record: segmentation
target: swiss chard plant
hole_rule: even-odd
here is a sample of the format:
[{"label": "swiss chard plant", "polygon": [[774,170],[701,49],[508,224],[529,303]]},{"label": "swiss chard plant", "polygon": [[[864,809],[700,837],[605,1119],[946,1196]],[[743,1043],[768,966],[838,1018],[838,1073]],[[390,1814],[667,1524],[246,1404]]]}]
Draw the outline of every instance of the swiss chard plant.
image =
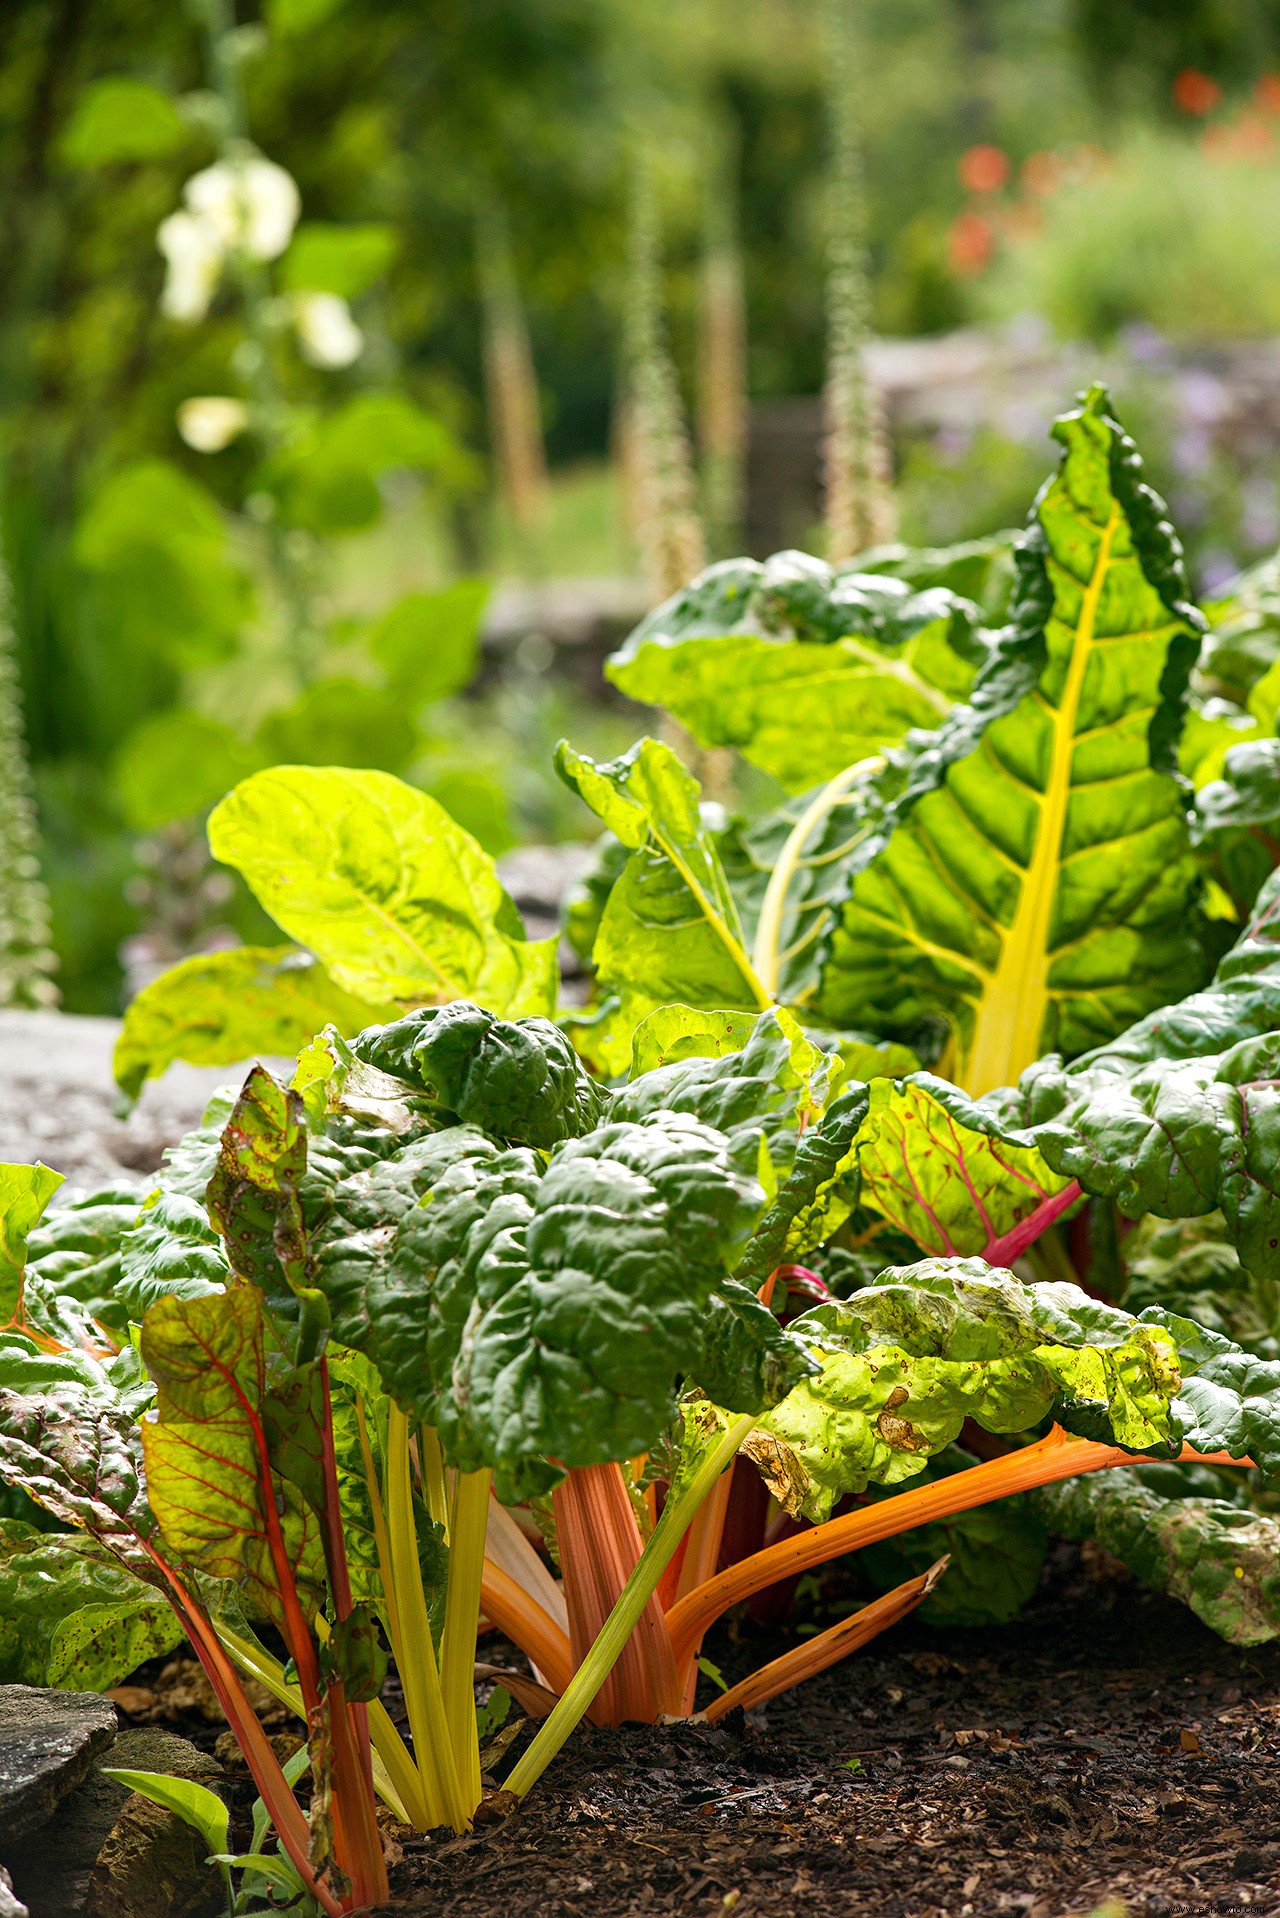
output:
[{"label": "swiss chard plant", "polygon": [[[147,1198],[111,1191],[44,1210],[55,1179],[37,1167],[3,1174],[0,1477],[34,1502],[5,1526],[4,1576],[20,1609],[51,1564],[98,1620],[46,1606],[25,1668],[101,1684],[187,1630],[243,1740],[286,1854],[327,1910],[369,1899],[380,1882],[373,1795],[418,1826],[470,1823],[485,1775],[472,1686],[481,1615],[513,1638],[532,1668],[502,1679],[539,1730],[503,1783],[525,1793],[577,1724],[690,1713],[704,1632],[729,1606],[855,1549],[884,1594],[713,1700],[705,1717],[764,1702],[921,1605],[959,1621],[1010,1615],[1034,1587],[1047,1528],[1108,1539],[1138,1572],[1244,1643],[1280,1631],[1272,1519],[1251,1510],[1241,1472],[1280,1474],[1280,1197],[1275,1182],[1280,880],[1224,886],[1178,760],[1191,727],[1214,722],[1197,670],[1206,624],[1185,593],[1176,538],[1098,389],[1055,427],[1063,455],[1017,544],[953,556],[884,555],[834,571],[797,556],[717,567],[649,619],[611,667],[623,689],[668,706],[706,747],[733,744],[788,789],[775,814],[725,824],[670,747],[649,738],[605,765],[562,746],[559,769],[607,828],[599,864],[568,916],[594,971],[593,1005],[556,1013],[554,944],[529,942],[488,858],[434,803],[384,774],[286,766],[252,776],[214,811],[210,836],[297,946],[187,962],[133,1002],[116,1063],[127,1092],[175,1058],[297,1052],[290,1086],[260,1068],[175,1150]],[[237,1669],[265,1682],[307,1721],[316,1787],[309,1830],[246,1710]],[[407,1740],[377,1700],[387,1655],[404,1689]],[[287,1641],[288,1669],[259,1640],[264,1620]]]}]

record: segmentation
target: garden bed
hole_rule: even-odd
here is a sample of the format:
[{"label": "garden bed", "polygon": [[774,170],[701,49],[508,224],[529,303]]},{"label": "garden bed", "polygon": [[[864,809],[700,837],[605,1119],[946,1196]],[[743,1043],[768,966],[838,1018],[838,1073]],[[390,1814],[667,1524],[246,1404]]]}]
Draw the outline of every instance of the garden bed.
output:
[{"label": "garden bed", "polygon": [[[724,1726],[581,1730],[515,1817],[460,1839],[411,1840],[392,1884],[411,1912],[441,1918],[533,1918],[571,1912],[614,1918],[634,1912],[734,1912],[736,1917],[840,1913],[855,1918],[952,1918],[1011,1912],[1054,1918],[1118,1899],[1135,1918],[1182,1912],[1280,1908],[1280,1646],[1241,1650],[1222,1643],[1180,1606],[1142,1590],[1090,1551],[1062,1545],[1051,1558],[1040,1593],[1018,1620],[1001,1629],[940,1631],[911,1621],[746,1721],[738,1714]],[[776,1631],[747,1626],[714,1633],[706,1649],[731,1680],[779,1650]]]},{"label": "garden bed", "polygon": [[[1247,1909],[1273,1913],[1280,1905],[1280,1644],[1242,1650],[1222,1643],[1181,1606],[1142,1589],[1095,1549],[1061,1545],[1051,1554],[1039,1594],[1014,1623],[994,1630],[938,1630],[912,1621],[746,1720],[737,1713],[723,1726],[582,1728],[516,1814],[463,1837],[406,1835],[391,1885],[405,1918],[541,1918],[550,1913],[616,1918],[635,1912],[735,1913],[737,1918],[836,1913],[865,1918],[982,1918],[1003,1912],[1062,1918],[1113,1902],[1114,1918]],[[707,1651],[730,1681],[777,1653],[794,1634],[735,1620],[710,1635]],[[223,1727],[202,1713],[177,1674],[158,1709],[193,1741],[212,1749]],[[516,1662],[513,1648],[488,1638],[481,1651],[492,1662]],[[244,1811],[251,1789],[238,1768],[233,1799]]]}]

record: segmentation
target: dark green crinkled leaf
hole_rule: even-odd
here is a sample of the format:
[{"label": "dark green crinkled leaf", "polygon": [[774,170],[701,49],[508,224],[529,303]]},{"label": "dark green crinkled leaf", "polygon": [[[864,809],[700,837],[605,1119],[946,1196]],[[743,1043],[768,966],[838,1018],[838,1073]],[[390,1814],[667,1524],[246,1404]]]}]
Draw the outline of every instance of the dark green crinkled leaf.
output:
[{"label": "dark green crinkled leaf", "polygon": [[611,1124],[558,1148],[537,1188],[527,1224],[490,1236],[475,1265],[479,1314],[460,1353],[454,1383],[473,1431],[494,1463],[509,1470],[530,1454],[551,1455],[570,1465],[601,1463],[649,1448],[670,1417],[675,1384],[697,1350],[703,1307],[734,1258],[760,1203],[759,1191],[733,1173],[725,1138],[684,1115],[662,1113],[649,1124]]},{"label": "dark green crinkled leaf", "polygon": [[1213,1212],[1194,1219],[1171,1221],[1149,1216],[1123,1237],[1124,1301],[1126,1308],[1140,1314],[1149,1305],[1161,1306],[1193,1319],[1200,1327],[1217,1332],[1260,1358],[1280,1359],[1280,1279],[1262,1278],[1244,1271],[1221,1214]]},{"label": "dark green crinkled leaf", "polygon": [[858,850],[848,903],[832,937],[821,989],[821,1009],[832,1022],[908,1032],[922,1020],[940,1017],[953,1035],[956,1080],[975,1096],[1010,1082],[1047,1048],[1081,1052],[1195,984],[1204,966],[1191,911],[1199,885],[1174,750],[1203,622],[1187,599],[1179,547],[1130,441],[1109,414],[1105,392],[1097,387],[1052,429],[1065,450],[1060,471],[1040,494],[1018,554],[1019,586],[1010,627],[999,636],[971,699],[917,747],[907,787],[890,807],[884,829]]},{"label": "dark green crinkled leaf", "polygon": [[1018,1102],[1022,1119],[1051,1167],[1079,1181],[1085,1192],[1111,1197],[1131,1219],[1149,1212],[1170,1220],[1221,1211],[1244,1266],[1261,1277],[1280,1277],[1280,1033],[1244,1040],[1221,1053],[1198,1058],[1158,1058],[1137,1066],[1103,1053],[1065,1069],[1055,1057],[1040,1062],[1023,1075]]},{"label": "dark green crinkled leaf", "polygon": [[[707,1302],[741,1247],[762,1202],[758,1186],[734,1169],[727,1139],[683,1114],[659,1113],[648,1123],[608,1124],[556,1148],[546,1169],[528,1148],[502,1149],[472,1127],[440,1133],[412,1148],[425,1203],[405,1203],[396,1222],[384,1196],[390,1165],[362,1172],[338,1193],[334,1218],[316,1234],[316,1276],[330,1303],[336,1336],[373,1357],[389,1390],[414,1413],[436,1424],[448,1455],[466,1468],[493,1463],[509,1485],[550,1482],[543,1453],[569,1463],[599,1462],[646,1448],[670,1413],[676,1381],[699,1350]],[[759,1353],[762,1327],[747,1328]]]},{"label": "dark green crinkled leaf", "polygon": [[1073,1540],[1092,1540],[1127,1565],[1144,1584],[1181,1600],[1218,1635],[1233,1644],[1254,1645],[1280,1637],[1280,1525],[1274,1516],[1255,1513],[1219,1498],[1167,1496],[1143,1481],[1146,1467],[1095,1474],[1044,1487],[1029,1495],[1029,1501],[1050,1530]]},{"label": "dark green crinkled leaf", "polygon": [[111,1302],[113,1324],[140,1323],[148,1307],[160,1298],[171,1295],[183,1298],[203,1296],[228,1284],[231,1275],[221,1242],[202,1206],[178,1193],[162,1191],[137,1214],[137,1225],[120,1240],[119,1271]]},{"label": "dark green crinkled leaf", "polygon": [[1201,673],[1217,692],[1244,706],[1251,690],[1280,656],[1280,559],[1274,553],[1237,577],[1207,609],[1211,625],[1198,660]]},{"label": "dark green crinkled leaf", "polygon": [[[435,1424],[471,1301],[464,1287],[445,1356],[433,1360],[435,1322],[444,1305],[437,1272],[473,1225],[509,1191],[530,1193],[540,1174],[539,1162],[527,1148],[505,1152],[474,1128],[455,1128],[402,1144],[387,1159],[368,1158],[324,1190],[324,1216],[315,1226],[312,1242],[316,1283],[328,1300],[335,1339],[373,1360],[388,1390]],[[430,1193],[430,1205],[419,1204]]]},{"label": "dark green crinkled leaf", "polygon": [[422,1089],[439,1102],[446,1122],[477,1126],[491,1137],[546,1150],[563,1140],[591,1130],[607,1108],[609,1095],[587,1075],[565,1034],[545,1019],[503,1020],[464,1000],[448,1006],[425,1008],[388,1025],[369,1028],[353,1043],[356,1055],[370,1065]]},{"label": "dark green crinkled leaf", "polygon": [[137,1221],[140,1203],[138,1193],[111,1186],[54,1208],[30,1235],[24,1291],[24,1307],[29,1323],[65,1343],[94,1339],[91,1321],[119,1327],[112,1301],[120,1276],[122,1243]]},{"label": "dark green crinkled leaf", "polygon": [[975,1260],[933,1260],[884,1275],[880,1284],[805,1313],[792,1328],[816,1347],[823,1368],[817,1377],[803,1382],[759,1421],[761,1429],[781,1450],[788,1507],[820,1520],[844,1493],[916,1476],[925,1460],[955,1440],[966,1416],[991,1431],[1025,1431],[1052,1411],[1069,1427],[1082,1422],[1090,1434],[1139,1451],[1176,1442],[1172,1402],[1182,1379],[1174,1340],[1165,1329],[1102,1304],[1070,1285],[1024,1286],[1013,1274]]},{"label": "dark green crinkled leaf", "polygon": [[1269,1477],[1280,1477],[1280,1361],[1258,1358],[1219,1335],[1164,1307],[1147,1307],[1138,1317],[1138,1324],[1166,1329],[1177,1347],[1182,1381],[1172,1409],[1181,1440],[1203,1453],[1225,1452],[1235,1459],[1250,1458]]},{"label": "dark green crinkled leaf", "polygon": [[858,1085],[837,1096],[817,1124],[807,1128],[798,1141],[792,1166],[760,1220],[733,1275],[748,1286],[759,1287],[786,1257],[798,1259],[825,1239],[834,1196],[846,1211],[857,1199],[857,1170],[854,1143],[869,1106],[867,1087]]},{"label": "dark green crinkled leaf", "polygon": [[101,1691],[119,1683],[147,1659],[169,1653],[183,1640],[182,1629],[169,1605],[90,1538],[77,1533],[51,1535],[14,1520],[0,1520],[0,1682]]},{"label": "dark green crinkled leaf", "polygon": [[1226,829],[1241,827],[1269,827],[1273,841],[1280,818],[1280,738],[1254,740],[1233,747],[1226,753],[1223,776],[1202,786],[1196,795],[1196,810],[1200,837]]},{"label": "dark green crinkled leaf", "polygon": [[693,1380],[713,1403],[729,1412],[758,1414],[779,1401],[817,1366],[804,1341],[782,1326],[753,1290],[736,1280],[722,1280],[704,1305],[696,1356],[688,1367]]}]

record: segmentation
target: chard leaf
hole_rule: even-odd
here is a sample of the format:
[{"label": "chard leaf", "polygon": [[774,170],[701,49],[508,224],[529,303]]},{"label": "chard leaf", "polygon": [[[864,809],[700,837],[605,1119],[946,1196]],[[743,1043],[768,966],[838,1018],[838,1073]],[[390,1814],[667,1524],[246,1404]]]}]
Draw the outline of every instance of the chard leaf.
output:
[{"label": "chard leaf", "polygon": [[1244,1271],[1221,1214],[1216,1211],[1191,1220],[1168,1221],[1148,1216],[1123,1238],[1126,1308],[1140,1314],[1148,1305],[1162,1306],[1192,1319],[1203,1328],[1214,1331],[1260,1357],[1280,1358],[1280,1278],[1262,1278]]},{"label": "chard leaf", "polygon": [[838,1095],[819,1120],[800,1136],[791,1168],[762,1215],[733,1275],[748,1286],[760,1287],[784,1258],[800,1259],[821,1244],[833,1229],[832,1220],[846,1217],[857,1201],[858,1179],[855,1142],[870,1103],[866,1087],[856,1086]]},{"label": "chard leaf", "polygon": [[1280,658],[1280,561],[1274,553],[1237,577],[1207,609],[1210,623],[1199,661],[1200,672],[1216,691],[1244,707],[1255,685]]},{"label": "chard leaf", "polygon": [[873,1483],[891,1485],[918,1474],[926,1460],[955,1440],[966,1416],[993,1432],[1023,1431],[1054,1410],[1065,1424],[1087,1423],[1090,1437],[1108,1432],[1111,1442],[1136,1450],[1167,1448],[1178,1437],[1172,1403],[1182,1379],[1175,1342],[1168,1330],[1093,1301],[1073,1286],[1026,1287],[1010,1273],[975,1260],[933,1260],[882,1276],[882,1282],[845,1301],[818,1306],[795,1322],[794,1331],[810,1340],[822,1364],[818,1377],[804,1381],[760,1420],[760,1429],[777,1450],[774,1459],[788,1508],[815,1519],[825,1518],[838,1498]]},{"label": "chard leaf", "polygon": [[816,1362],[804,1340],[785,1330],[752,1289],[733,1279],[723,1279],[705,1303],[696,1356],[688,1367],[698,1386],[716,1406],[733,1413],[759,1413],[783,1399],[793,1387],[816,1370]]},{"label": "chard leaf", "polygon": [[345,1030],[357,1030],[380,1012],[395,1010],[372,1004],[340,988],[312,955],[294,948],[245,946],[182,960],[145,987],[129,1003],[115,1051],[113,1073],[125,1097],[136,1099],[147,1079],[159,1077],[176,1059],[199,1065],[233,1064],[258,1054],[293,1056],[329,1022]]},{"label": "chard leaf", "polygon": [[[335,1339],[373,1361],[388,1391],[435,1425],[471,1302],[471,1292],[465,1289],[456,1314],[449,1315],[437,1273],[471,1225],[493,1211],[496,1230],[505,1222],[500,1203],[508,1193],[529,1194],[540,1176],[538,1160],[525,1148],[505,1153],[476,1128],[454,1128],[405,1145],[386,1160],[347,1170],[347,1176],[334,1185],[312,1237],[316,1282],[328,1301]],[[437,1325],[443,1311],[447,1328]]]},{"label": "chard leaf", "polygon": [[1075,1199],[1071,1175],[1051,1170],[1032,1135],[1005,1125],[953,1086],[931,1074],[920,1073],[903,1080],[874,1079],[869,1086],[869,1110],[857,1138],[862,1204],[882,1214],[933,1257],[952,1257],[979,1254],[1002,1265],[1014,1257]]},{"label": "chard leaf", "polygon": [[1244,1510],[1222,1498],[1164,1496],[1143,1481],[1144,1468],[1095,1474],[1046,1486],[1028,1496],[1047,1528],[1071,1540],[1093,1540],[1129,1567],[1144,1584],[1177,1598],[1223,1639],[1237,1645],[1256,1645],[1280,1637],[1280,1526],[1275,1517]]},{"label": "chard leaf", "polygon": [[821,789],[804,795],[753,821],[732,820],[718,841],[722,859],[753,953],[771,883],[784,858],[791,862],[773,943],[774,990],[777,997],[793,1005],[807,1005],[816,1000],[826,946],[848,895],[851,871],[884,827],[886,806],[902,779],[897,769],[879,773],[867,766],[846,790]]},{"label": "chard leaf", "polygon": [[861,858],[823,976],[821,1007],[833,1022],[903,1030],[928,1017],[944,1021],[953,1039],[957,1081],[975,1096],[1006,1083],[1049,1048],[1079,1053],[1195,983],[1202,961],[1189,914],[1198,883],[1174,753],[1187,682],[1204,622],[1186,598],[1179,549],[1129,440],[1107,411],[1106,394],[1097,387],[1052,429],[1064,448],[1063,466],[1038,499],[1018,554],[1019,586],[1010,628],[1000,636],[968,704],[918,747],[906,789],[889,809],[887,829]]},{"label": "chard leaf", "polygon": [[955,700],[965,697],[986,651],[977,607],[942,587],[913,594],[903,581],[883,575],[835,570],[801,552],[783,552],[764,564],[738,559],[714,565],[650,615],[606,665],[606,675],[629,697],[670,710],[703,747],[734,747],[794,793],[821,783],[852,763],[899,743],[911,728],[936,728]]},{"label": "chard leaf", "polygon": [[133,1229],[123,1235],[120,1242],[119,1276],[113,1288],[108,1322],[118,1326],[141,1322],[148,1307],[164,1296],[199,1297],[221,1289],[232,1277],[223,1250],[205,1209],[183,1195],[161,1190],[143,1208]]},{"label": "chard leaf", "polygon": [[1197,1217],[1219,1209],[1244,1266],[1261,1278],[1280,1278],[1280,1034],[1267,1034],[1201,1058],[1158,1057],[1137,1066],[1106,1050],[1065,1069],[1055,1057],[1038,1063],[1025,1074],[1016,1101],[1046,1160],[1058,1173],[1077,1178],[1084,1191],[1112,1198],[1131,1219],[1149,1212],[1166,1219]]},{"label": "chard leaf", "polygon": [[[699,815],[699,786],[668,746],[645,738],[615,761],[596,763],[561,742],[556,755],[557,771],[629,850],[629,856],[604,905],[592,953],[601,994],[617,993],[625,1003],[632,1027],[657,1005],[678,1001],[698,1006],[759,1009],[770,1003],[746,954],[737,910],[712,835]],[[630,1045],[617,1062],[625,1070]]]},{"label": "chard leaf", "polygon": [[0,1682],[101,1691],[117,1684],[145,1660],[168,1653],[182,1641],[183,1631],[169,1605],[93,1540],[78,1533],[48,1534],[15,1520],[0,1521]]},{"label": "chard leaf", "polygon": [[634,1033],[629,1077],[633,1080],[667,1065],[675,1065],[690,1059],[715,1059],[742,1052],[756,1027],[758,1014],[730,1011],[706,1012],[674,1003],[657,1008],[643,1020]]},{"label": "chard leaf", "polygon": [[142,1356],[158,1388],[155,1416],[142,1424],[148,1499],[168,1549],[210,1576],[236,1581],[259,1609],[281,1626],[284,1614],[271,1540],[277,1526],[286,1560],[309,1615],[324,1602],[325,1582],[319,1529],[314,1513],[296,1483],[273,1470],[263,1434],[269,1386],[262,1295],[254,1285],[242,1284],[233,1290],[203,1298],[161,1300],[148,1311],[142,1328]]},{"label": "chard leaf", "polygon": [[254,1066],[249,1073],[221,1136],[218,1160],[207,1189],[206,1200],[210,1216],[224,1240],[232,1269],[277,1306],[291,1294],[307,1300],[312,1296],[308,1282],[310,1257],[298,1188],[307,1168],[307,1137],[301,1094],[280,1085],[264,1067]]},{"label": "chard leaf", "polygon": [[98,1343],[93,1321],[119,1329],[123,1321],[112,1301],[121,1270],[121,1245],[138,1218],[139,1195],[112,1187],[55,1207],[30,1234],[23,1296],[25,1323],[62,1344]]},{"label": "chard leaf", "polygon": [[[398,1177],[394,1206],[387,1198],[391,1164],[358,1174],[337,1191],[333,1217],[316,1233],[316,1279],[329,1301],[336,1336],[373,1359],[388,1390],[411,1412],[436,1426],[449,1459],[467,1469],[491,1464],[509,1492],[547,1487],[556,1477],[543,1455],[571,1464],[603,1462],[648,1447],[669,1417],[677,1378],[691,1369],[701,1348],[709,1299],[736,1258],[763,1201],[758,1187],[734,1168],[728,1140],[689,1116],[663,1111],[646,1123],[610,1123],[556,1146],[547,1165],[527,1147],[504,1150],[472,1127],[442,1132],[405,1150],[421,1203]],[[762,1378],[776,1339],[748,1314],[724,1367],[754,1365]]]},{"label": "chard leaf", "polygon": [[24,1275],[27,1263],[29,1236],[40,1221],[53,1194],[64,1181],[62,1174],[38,1164],[0,1164],[0,1326],[21,1315]]},{"label": "chard leaf", "polygon": [[[781,1007],[759,1014],[701,1013],[680,1005],[658,1009],[636,1030],[631,1082],[617,1094],[611,1115],[620,1119],[643,1119],[662,1110],[688,1113],[732,1137],[742,1169],[754,1174],[759,1158],[759,1140],[766,1138],[776,1178],[790,1169],[798,1136],[807,1124],[819,1119],[842,1075],[841,1062],[808,1039],[793,1016]],[[660,1046],[667,1047],[668,1057],[660,1063]]]},{"label": "chard leaf", "polygon": [[1280,739],[1266,738],[1234,746],[1226,753],[1221,777],[1202,784],[1195,798],[1201,840],[1210,833],[1237,827],[1270,827],[1275,838],[1275,825],[1280,816]]},{"label": "chard leaf", "polygon": [[565,1138],[588,1132],[605,1111],[609,1096],[585,1073],[570,1042],[558,1028],[545,1019],[505,1020],[462,1000],[447,1007],[421,1009],[389,1025],[370,1027],[353,1043],[357,1058],[422,1090],[440,1105],[442,1123],[474,1124],[496,1138],[547,1150]]},{"label": "chard leaf", "polygon": [[455,1369],[454,1389],[488,1461],[513,1475],[528,1455],[552,1456],[571,1466],[601,1463],[650,1448],[671,1417],[676,1382],[696,1352],[705,1303],[737,1254],[760,1204],[760,1192],[733,1174],[724,1137],[684,1115],[661,1113],[648,1124],[614,1123],[558,1147],[536,1189],[529,1221],[493,1235],[486,1220],[470,1236],[464,1257],[475,1276],[478,1316],[470,1326]]},{"label": "chard leaf", "polygon": [[1234,1458],[1250,1457],[1268,1478],[1280,1477],[1280,1362],[1253,1356],[1225,1338],[1164,1307],[1149,1307],[1140,1314],[1137,1323],[1165,1329],[1177,1346],[1183,1381],[1172,1409],[1182,1440],[1205,1453],[1224,1451]]},{"label": "chard leaf", "polygon": [[81,1354],[42,1355],[28,1346],[0,1349],[0,1481],[19,1488],[57,1520],[98,1540],[109,1553],[148,1583],[159,1584],[160,1574],[143,1546],[155,1533],[156,1523],[147,1501],[137,1399],[115,1389],[109,1372]]},{"label": "chard leaf", "polygon": [[502,1014],[550,1013],[556,1000],[556,940],[530,942],[489,856],[431,797],[380,771],[290,766],[257,773],[234,789],[209,817],[209,841],[215,856],[240,870],[264,907],[290,936],[313,951],[339,987],[372,1005],[472,997]]}]

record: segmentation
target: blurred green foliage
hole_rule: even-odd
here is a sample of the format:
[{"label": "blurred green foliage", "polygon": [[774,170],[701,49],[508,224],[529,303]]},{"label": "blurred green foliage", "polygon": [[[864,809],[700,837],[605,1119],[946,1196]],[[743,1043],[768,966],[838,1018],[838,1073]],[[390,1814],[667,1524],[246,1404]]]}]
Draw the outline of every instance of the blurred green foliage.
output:
[{"label": "blurred green foliage", "polygon": [[[184,182],[220,158],[226,118],[202,51],[199,8],[132,0],[10,0],[0,81],[0,518],[13,575],[20,660],[67,1005],[109,1012],[120,999],[119,949],[146,917],[130,837],[197,816],[229,781],[275,757],[390,767],[432,791],[490,849],[582,830],[582,812],[539,772],[560,729],[607,753],[612,718],[546,678],[550,661],[529,654],[474,691],[484,572],[617,572],[631,564],[613,474],[605,469],[624,283],[624,151],[631,129],[648,128],[660,159],[674,350],[691,393],[708,128],[737,155],[752,394],[765,398],[817,390],[823,362],[822,83],[817,5],[800,0],[262,0],[239,0],[235,58],[253,142],[299,184],[303,217],[279,263],[224,277],[206,319],[183,325],[164,314],[157,228],[181,205]],[[1035,299],[1069,330],[1155,318],[1152,261],[1173,260],[1168,301],[1195,326],[1272,311],[1272,209],[1263,177],[1234,207],[1151,140],[1131,142],[1092,203],[1061,196],[1024,252],[1011,248],[990,290],[956,267],[952,223],[971,206],[956,161],[975,142],[994,142],[1017,168],[1036,152],[1124,134],[1117,112],[1169,115],[1172,78],[1190,61],[1239,94],[1280,54],[1263,0],[862,0],[863,84],[877,325],[898,333],[947,329],[996,304]],[[506,207],[552,460],[562,467],[536,552],[488,500],[475,210],[492,199]],[[945,446],[908,446],[902,471],[905,531],[931,541],[989,530],[1025,498],[1031,451],[994,433],[955,462]],[[293,338],[302,299],[350,300],[364,350],[348,363],[316,366]],[[244,402],[251,424],[204,453],[178,434],[178,409],[204,395]],[[1202,285],[1189,237],[1204,228],[1232,256]],[[261,923],[240,893],[222,914],[231,932],[261,937]],[[1107,245],[1080,238],[1093,220]]]}]

